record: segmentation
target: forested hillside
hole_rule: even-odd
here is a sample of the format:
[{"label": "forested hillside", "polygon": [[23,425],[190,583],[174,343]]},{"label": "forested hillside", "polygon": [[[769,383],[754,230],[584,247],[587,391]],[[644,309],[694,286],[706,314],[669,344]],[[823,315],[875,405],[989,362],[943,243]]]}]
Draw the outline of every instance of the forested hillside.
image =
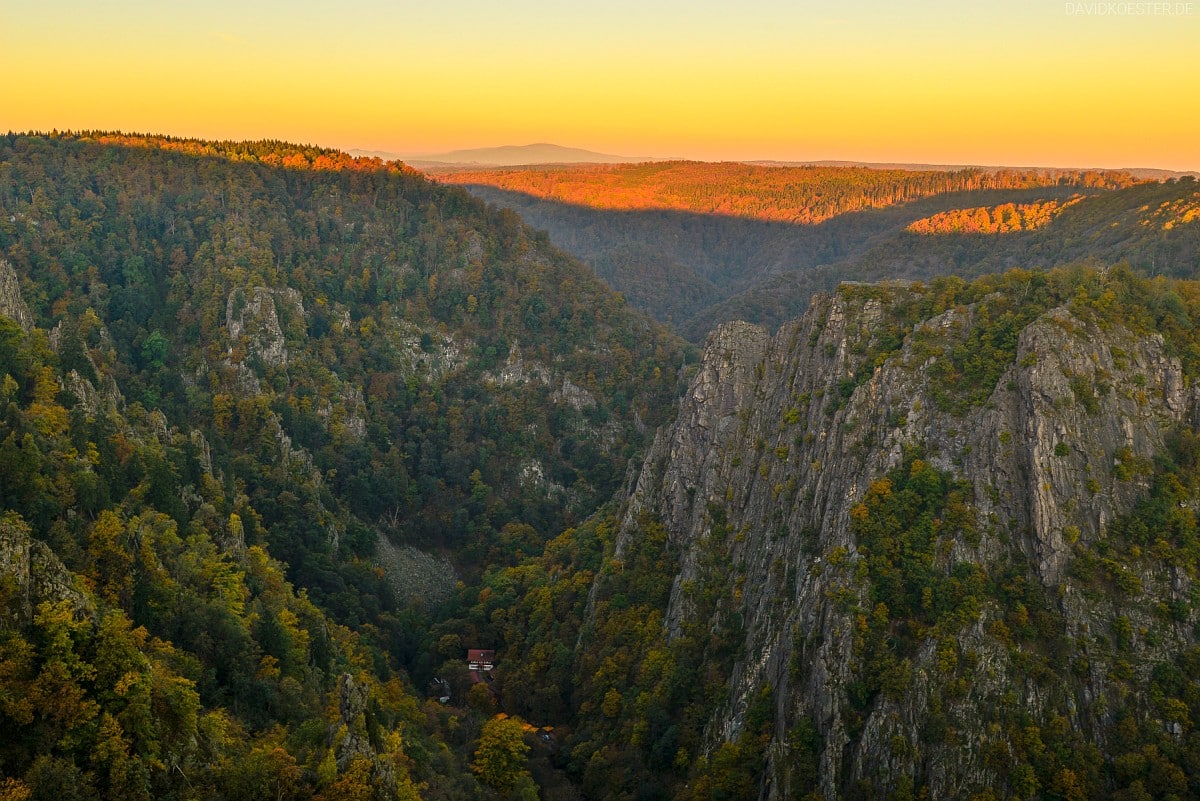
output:
[{"label": "forested hillside", "polygon": [[[919,220],[904,229],[896,228],[816,273],[805,268],[782,271],[697,315],[686,332],[696,337],[720,320],[748,319],[774,326],[803,312],[813,291],[831,288],[840,280],[874,281],[898,278],[923,279],[941,275],[977,276],[1016,267],[1048,269],[1087,258],[1110,264],[1125,262],[1142,274],[1192,278],[1200,274],[1200,187],[1191,176],[1176,180],[1143,183],[1116,191],[1098,193],[1061,202],[1047,215],[1049,203],[1036,204],[1036,209],[1006,211],[1003,206],[979,209],[966,202],[954,209]],[[989,217],[985,226],[982,211]]]},{"label": "forested hillside", "polygon": [[[484,185],[467,186],[478,197],[516,211],[531,226],[548,231],[551,241],[582,259],[635,306],[643,309],[699,343],[712,325],[706,319],[725,302],[784,274],[816,293],[837,284],[829,267],[863,252],[920,219],[959,208],[1009,203],[1066,202],[1079,191],[1100,191],[1072,186],[962,192],[934,196],[904,204],[845,213],[813,226],[724,215],[676,211],[611,211],[548,200]],[[793,313],[802,313],[807,294]]]},{"label": "forested hillside", "polygon": [[4,604],[0,655],[0,791],[13,798],[413,798],[470,798],[488,791],[467,767],[480,719],[456,720],[440,707],[422,707],[403,668],[420,658],[424,587],[406,582],[383,557],[405,544],[425,548],[470,580],[483,566],[519,559],[611,497],[649,430],[669,416],[686,351],[681,342],[633,311],[585,269],[506,213],[394,164],[278,142],[221,143],[113,134],[11,135],[0,137],[0,589]]},{"label": "forested hillside", "polygon": [[907,227],[907,231],[923,234],[979,233],[994,234],[1033,230],[1049,224],[1052,218],[1071,205],[1082,200],[1082,196],[1076,196],[1062,203],[1050,201],[1021,204],[1009,203],[991,207],[962,208],[936,214],[916,221]]},{"label": "forested hillside", "polygon": [[434,170],[440,182],[464,185],[485,185],[555,201],[606,210],[674,210],[808,225],[820,223],[842,214],[894,205],[946,193],[1062,186],[1116,188],[1133,184],[1133,179],[1126,173],[1053,170],[1033,171],[967,169],[952,171],[813,166],[765,166],[734,162],[717,163],[678,161],[627,165],[545,166],[484,170]]},{"label": "forested hillside", "polygon": [[1198,224],[1194,179],[1137,182],[1125,173],[1035,172],[928,172],[839,167],[779,167],[690,163],[541,168],[436,173],[439,180],[464,184],[478,196],[518,212],[528,223],[549,233],[551,241],[578,256],[634,304],[698,343],[719,322],[740,319],[775,326],[804,312],[811,294],[832,289],[839,281],[983,274],[1012,267],[1049,267],[1091,257],[1111,263],[1126,260],[1145,273],[1189,276],[1196,266]]}]

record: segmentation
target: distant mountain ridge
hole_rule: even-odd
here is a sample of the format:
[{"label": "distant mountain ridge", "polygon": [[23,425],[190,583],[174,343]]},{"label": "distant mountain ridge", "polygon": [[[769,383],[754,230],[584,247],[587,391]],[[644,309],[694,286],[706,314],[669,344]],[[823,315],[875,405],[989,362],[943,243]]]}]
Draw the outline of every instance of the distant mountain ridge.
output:
[{"label": "distant mountain ridge", "polygon": [[935,164],[900,162],[869,162],[845,160],[805,160],[797,161],[775,160],[748,160],[741,163],[759,166],[782,167],[812,166],[825,167],[857,167],[882,170],[937,171],[982,170],[986,172],[1001,171],[1057,171],[1070,170],[1127,173],[1137,179],[1163,180],[1188,176],[1200,177],[1200,171],[1179,171],[1159,168],[1143,167],[1123,167],[1114,169],[1095,167],[1023,167],[996,165],[968,164]]},{"label": "distant mountain ridge", "polygon": [[636,163],[660,160],[652,157],[644,156],[635,157],[601,153],[580,148],[568,147],[551,143],[531,143],[533,144],[463,149],[439,153],[412,154],[387,153],[379,151],[350,151],[355,155],[377,156],[387,158],[397,158],[411,164],[421,166],[474,165],[501,166],[516,166],[538,164],[557,164],[580,163],[598,164],[611,163]]},{"label": "distant mountain ridge", "polygon": [[[543,142],[523,145],[471,148],[435,153],[407,153],[396,151],[353,149],[347,151],[350,155],[381,158],[385,160],[401,160],[410,165],[437,170],[465,166],[514,167],[559,164],[614,164],[660,162],[680,160],[693,161],[698,160],[658,156],[625,156]],[[742,159],[716,159],[709,163],[728,163],[772,167],[856,167],[879,170],[950,172],[963,170],[1035,172],[1040,171],[1074,171],[1125,172],[1138,179],[1161,180],[1186,176],[1200,177],[1200,171],[1181,171],[1148,167],[1125,167],[1116,169],[1079,167],[1019,167],[991,164],[946,164],[903,162],[875,162],[833,159],[817,160]]]}]

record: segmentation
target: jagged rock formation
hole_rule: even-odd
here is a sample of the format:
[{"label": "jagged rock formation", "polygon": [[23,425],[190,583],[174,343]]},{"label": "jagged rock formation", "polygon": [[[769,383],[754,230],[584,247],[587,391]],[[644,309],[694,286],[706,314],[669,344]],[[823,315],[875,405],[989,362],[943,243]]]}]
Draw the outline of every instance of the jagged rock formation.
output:
[{"label": "jagged rock formation", "polygon": [[[74,351],[82,362],[80,366],[88,375],[81,374],[80,369],[70,368],[63,377],[63,388],[73,395],[90,421],[108,409],[119,409],[124,403],[124,397],[111,371],[100,367],[89,351],[78,339],[78,329],[72,328],[73,341],[76,346]],[[48,339],[53,350],[63,356],[64,338],[67,327],[61,319],[49,332]],[[92,317],[97,325],[100,342],[110,345],[111,339],[106,328]]]},{"label": "jagged rock formation", "polygon": [[89,379],[85,378],[76,370],[72,369],[64,377],[64,388],[75,396],[89,419],[93,419],[106,408],[119,408],[123,401],[122,395],[114,379],[106,374],[102,380],[102,389],[96,388]]},{"label": "jagged rock formation", "polygon": [[504,365],[496,371],[484,373],[484,380],[489,383],[502,386],[535,381],[544,384],[549,384],[552,376],[551,370],[544,365],[535,361],[526,361],[522,356],[519,343],[514,343],[507,357]]},{"label": "jagged rock formation", "polygon": [[[1149,485],[1149,466],[1173,424],[1195,424],[1200,396],[1160,337],[1079,318],[1066,307],[1053,308],[1020,329],[1014,358],[991,387],[945,387],[930,368],[987,316],[988,299],[952,309],[917,324],[896,351],[880,347],[890,307],[919,290],[897,284],[884,290],[851,286],[815,299],[806,316],[774,334],[745,323],[728,323],[710,335],[701,364],[673,425],[658,433],[630,499],[616,547],[617,558],[637,547],[638,519],[648,511],[658,516],[681,555],[665,620],[671,638],[694,613],[687,589],[703,579],[697,566],[716,535],[729,568],[727,580],[743,626],[741,647],[731,668],[728,699],[715,710],[706,728],[712,744],[737,738],[752,700],[763,686],[774,690],[775,725],[761,797],[793,797],[788,730],[800,717],[812,720],[820,735],[820,790],[831,800],[869,779],[877,794],[915,776],[934,797],[963,797],[1008,781],[982,754],[1007,745],[979,711],[1008,704],[1034,719],[1061,709],[1073,728],[1098,741],[1108,720],[1104,702],[1108,659],[1085,645],[1120,612],[1154,635],[1159,656],[1194,640],[1191,616],[1169,626],[1154,620],[1145,607],[1185,599],[1191,582],[1180,568],[1147,569],[1137,577],[1149,597],[1135,604],[1085,599],[1079,580],[1071,575],[1072,553],[1102,541],[1109,523],[1128,510]],[[905,693],[851,698],[864,670],[862,635],[871,612],[865,558],[851,518],[870,486],[903,460],[910,449],[969,485],[979,536],[940,542],[936,568],[949,574],[959,566],[977,566],[990,575],[1018,564],[1055,599],[1066,639],[1091,656],[1090,668],[1075,686],[1041,686],[1014,667],[1014,651],[991,634],[1002,613],[992,602],[951,641],[957,665],[947,672],[943,642],[928,634],[910,658]],[[932,708],[954,737],[931,737]],[[976,391],[983,403],[955,403],[954,392]],[[963,682],[954,694],[946,689],[952,678]]]},{"label": "jagged rock formation", "polygon": [[574,383],[568,378],[564,377],[561,388],[555,391],[552,397],[557,402],[568,404],[577,411],[596,406],[596,399],[590,392]]},{"label": "jagged rock formation", "polygon": [[6,260],[0,259],[0,315],[6,316],[14,320],[27,332],[33,328],[33,318],[23,298],[16,273]]},{"label": "jagged rock formation", "polygon": [[391,318],[383,333],[396,349],[399,364],[405,374],[418,376],[427,381],[435,381],[460,369],[466,364],[466,354],[470,351],[471,343],[457,340],[451,333],[434,329],[427,329],[400,318]]},{"label": "jagged rock formation", "polygon": [[356,762],[364,762],[370,764],[370,782],[378,797],[397,798],[397,781],[396,768],[390,754],[381,754],[372,742],[367,721],[368,707],[372,699],[369,685],[349,673],[343,673],[338,680],[338,721],[331,733],[339,770],[346,771]]},{"label": "jagged rock formation", "polygon": [[247,340],[248,354],[259,358],[270,367],[286,366],[288,362],[288,352],[278,312],[278,308],[285,308],[300,319],[304,319],[304,310],[300,293],[292,288],[275,289],[258,286],[251,289],[249,293],[239,287],[231,291],[226,303],[226,324],[230,342],[236,344],[245,336]]},{"label": "jagged rock formation", "polygon": [[341,741],[336,743],[339,768],[346,769],[354,758],[373,758],[375,754],[366,735],[364,716],[370,698],[368,688],[349,673],[343,673],[338,682],[338,723],[339,729],[335,730],[335,736],[341,733]]},{"label": "jagged rock formation", "polygon": [[347,436],[358,439],[366,435],[367,423],[365,417],[366,407],[361,388],[346,384],[342,389],[341,403],[336,406],[330,405],[324,407],[317,413],[326,421],[327,428],[340,426]]},{"label": "jagged rock formation", "polygon": [[76,584],[75,578],[48,545],[31,537],[27,525],[9,513],[0,519],[0,583],[0,587],[7,602],[7,609],[0,609],[0,622],[6,617],[16,625],[26,625],[30,623],[39,604],[67,602],[77,616],[91,615],[94,610],[88,597]]}]

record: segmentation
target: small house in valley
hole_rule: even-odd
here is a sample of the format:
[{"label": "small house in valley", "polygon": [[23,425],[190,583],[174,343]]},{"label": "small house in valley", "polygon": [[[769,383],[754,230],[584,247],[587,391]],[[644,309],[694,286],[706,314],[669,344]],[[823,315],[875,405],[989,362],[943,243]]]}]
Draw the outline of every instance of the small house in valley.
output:
[{"label": "small house in valley", "polygon": [[495,650],[469,649],[467,657],[468,668],[473,682],[490,681],[490,674],[495,668]]}]

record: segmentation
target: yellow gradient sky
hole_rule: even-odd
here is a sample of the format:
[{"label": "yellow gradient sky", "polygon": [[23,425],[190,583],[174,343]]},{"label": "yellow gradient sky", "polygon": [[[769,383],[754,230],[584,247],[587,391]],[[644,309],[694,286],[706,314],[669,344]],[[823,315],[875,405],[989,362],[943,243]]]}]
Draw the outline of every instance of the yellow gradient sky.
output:
[{"label": "yellow gradient sky", "polygon": [[617,0],[601,3],[536,0],[408,0],[319,3],[308,0],[214,0],[204,3],[139,0],[0,0],[0,130],[104,128],[217,138],[269,138],[408,153],[546,141],[612,153],[715,159],[808,159],[1200,169],[1200,0],[1188,3],[945,2],[740,2]]}]

